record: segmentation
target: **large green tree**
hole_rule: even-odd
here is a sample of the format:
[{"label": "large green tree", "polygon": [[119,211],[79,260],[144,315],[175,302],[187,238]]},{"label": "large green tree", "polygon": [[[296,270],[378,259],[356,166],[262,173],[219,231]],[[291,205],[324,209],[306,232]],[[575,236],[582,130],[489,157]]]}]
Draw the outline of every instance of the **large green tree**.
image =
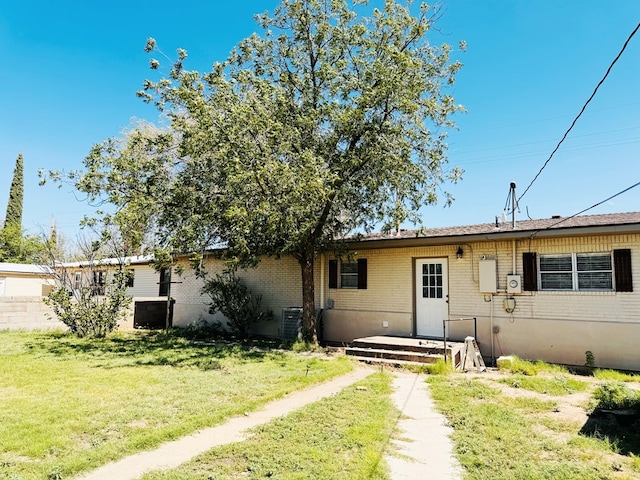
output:
[{"label": "large green tree", "polygon": [[12,224],[17,225],[21,228],[22,224],[24,185],[24,166],[22,153],[17,156],[12,182],[10,188],[4,224],[5,227]]},{"label": "large green tree", "polygon": [[39,263],[44,249],[44,242],[40,237],[26,234],[18,224],[10,223],[0,230],[0,262],[23,263]]},{"label": "large green tree", "polygon": [[3,227],[0,231],[0,261],[4,262],[27,263],[37,262],[43,249],[43,243],[37,236],[27,235],[22,230],[23,199],[24,193],[24,162],[21,152],[17,157],[12,181],[10,189],[6,212]]},{"label": "large green tree", "polygon": [[[357,0],[285,0],[272,12],[255,17],[263,30],[241,42],[225,62],[215,64],[211,72],[203,74],[185,69],[186,52],[178,49],[178,58],[164,78],[146,82],[140,96],[156,105],[171,123],[165,131],[142,125],[131,130],[126,137],[97,144],[85,161],[86,172],[72,179],[92,200],[109,201],[117,207],[105,220],[129,231],[131,223],[153,229],[160,244],[181,252],[198,252],[219,242],[225,242],[227,258],[240,263],[255,261],[259,256],[294,255],[301,267],[303,307],[303,336],[315,342],[314,261],[319,253],[335,250],[344,236],[355,231],[388,230],[406,221],[420,222],[418,208],[437,201],[441,183],[459,178],[460,170],[446,167],[445,140],[453,113],[462,109],[446,92],[461,64],[450,59],[451,46],[428,43],[434,13],[429,8],[387,0],[380,9]],[[153,39],[148,39],[147,52],[159,52]],[[152,58],[150,67],[163,71],[160,62]]]}]

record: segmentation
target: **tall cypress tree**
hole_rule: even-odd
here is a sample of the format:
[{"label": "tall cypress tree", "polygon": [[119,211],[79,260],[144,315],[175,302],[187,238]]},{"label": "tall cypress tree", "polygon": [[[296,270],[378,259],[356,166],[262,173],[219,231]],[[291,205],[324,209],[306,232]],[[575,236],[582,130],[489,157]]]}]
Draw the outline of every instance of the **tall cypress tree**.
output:
[{"label": "tall cypress tree", "polygon": [[17,157],[12,183],[10,189],[9,196],[5,218],[5,227],[12,224],[17,225],[21,232],[22,224],[23,203],[24,187],[24,172],[23,157],[21,153]]}]

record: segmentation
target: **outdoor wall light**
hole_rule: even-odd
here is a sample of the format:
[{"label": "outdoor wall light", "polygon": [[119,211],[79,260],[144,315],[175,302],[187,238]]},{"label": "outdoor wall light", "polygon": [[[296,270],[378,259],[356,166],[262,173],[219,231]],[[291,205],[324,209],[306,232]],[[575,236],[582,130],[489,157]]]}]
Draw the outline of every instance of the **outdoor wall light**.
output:
[{"label": "outdoor wall light", "polygon": [[461,246],[459,246],[456,253],[456,257],[459,259],[463,257],[463,250]]}]

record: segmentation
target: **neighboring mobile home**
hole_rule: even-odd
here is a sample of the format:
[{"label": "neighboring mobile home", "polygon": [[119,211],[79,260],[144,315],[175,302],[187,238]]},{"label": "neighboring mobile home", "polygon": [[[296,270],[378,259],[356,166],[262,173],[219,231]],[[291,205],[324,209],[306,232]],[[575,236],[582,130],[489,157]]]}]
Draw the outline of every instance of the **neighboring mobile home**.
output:
[{"label": "neighboring mobile home", "polygon": [[[170,269],[162,269],[158,272],[151,264],[153,257],[149,256],[135,256],[116,259],[112,258],[94,262],[86,261],[64,263],[61,266],[68,276],[68,284],[71,289],[89,289],[97,295],[103,295],[113,271],[122,265],[127,271],[128,279],[127,294],[132,297],[131,312],[127,320],[118,326],[122,329],[127,329],[141,327],[149,327],[160,328],[166,325],[166,317],[167,297],[171,283]],[[170,314],[169,323],[173,320]]]},{"label": "neighboring mobile home", "polygon": [[[587,352],[592,352],[596,366],[640,371],[640,291],[640,212],[520,221],[514,225],[505,222],[370,235],[347,241],[353,258],[338,259],[327,255],[319,256],[315,265],[316,305],[321,317],[323,342],[345,344],[359,337],[374,335],[443,338],[443,320],[448,319],[447,336],[453,340],[461,340],[477,331],[477,340],[485,358],[516,353],[520,357],[573,365],[585,365]],[[283,309],[301,305],[300,268],[293,258],[263,259],[258,268],[239,272],[253,292],[263,296],[263,304],[277,315],[273,322],[255,326],[255,333],[276,336],[281,335],[281,313]],[[200,296],[200,282],[187,268],[179,283],[172,287],[172,295],[176,300],[174,325],[184,325],[199,319],[212,319],[207,313],[206,298]],[[219,260],[208,260],[207,268],[212,274],[224,268]]]},{"label": "neighboring mobile home", "polygon": [[15,296],[26,297],[42,297],[47,295],[52,285],[51,276],[47,267],[30,264],[4,263],[0,263],[0,297],[8,297]]},{"label": "neighboring mobile home", "polygon": [[0,263],[0,329],[8,328],[25,329],[60,327],[62,323],[49,320],[46,316],[51,310],[43,303],[42,298],[48,294],[53,285],[52,277],[46,267],[30,264]]}]

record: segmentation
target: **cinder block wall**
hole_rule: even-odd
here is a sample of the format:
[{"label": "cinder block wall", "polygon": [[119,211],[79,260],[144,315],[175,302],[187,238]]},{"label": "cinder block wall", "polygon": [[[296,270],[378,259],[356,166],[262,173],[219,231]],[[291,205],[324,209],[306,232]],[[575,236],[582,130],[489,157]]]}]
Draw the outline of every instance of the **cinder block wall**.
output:
[{"label": "cinder block wall", "polygon": [[[52,311],[43,301],[42,297],[30,296],[4,296],[0,298],[0,329],[23,329],[27,330],[40,329],[66,328],[64,324],[56,319]],[[47,319],[47,314],[51,315],[52,319]]]}]

